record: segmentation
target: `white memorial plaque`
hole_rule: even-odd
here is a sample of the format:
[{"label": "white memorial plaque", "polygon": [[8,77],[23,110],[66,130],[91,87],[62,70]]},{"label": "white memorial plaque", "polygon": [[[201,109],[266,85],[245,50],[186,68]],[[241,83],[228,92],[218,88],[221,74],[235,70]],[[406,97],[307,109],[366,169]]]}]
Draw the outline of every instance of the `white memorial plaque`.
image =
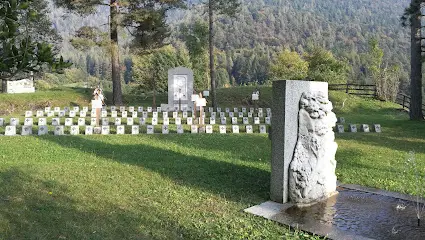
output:
[{"label": "white memorial plaque", "polygon": [[85,120],[85,118],[79,118],[78,121],[78,126],[85,126],[86,125]]},{"label": "white memorial plaque", "polygon": [[230,108],[225,108],[225,112],[228,113],[230,112]]},{"label": "white memorial plaque", "polygon": [[55,116],[55,112],[53,111],[48,111],[47,113],[47,117],[54,117]]},{"label": "white memorial plaque", "polygon": [[168,127],[169,123],[169,118],[164,118],[163,121],[163,125],[167,125]]},{"label": "white memorial plaque", "polygon": [[152,107],[147,107],[147,112],[152,112]]},{"label": "white memorial plaque", "polygon": [[243,109],[242,107],[242,113],[246,113],[247,111],[248,110],[244,107]]},{"label": "white memorial plaque", "polygon": [[33,118],[25,118],[24,122],[24,126],[33,126]]},{"label": "white memorial plaque", "polygon": [[211,125],[215,125],[216,123],[216,121],[215,117],[211,117],[209,122]]},{"label": "white memorial plaque", "polygon": [[91,118],[90,123],[91,126],[96,126],[96,118]]},{"label": "white memorial plaque", "polygon": [[64,126],[55,126],[54,131],[54,135],[57,136],[64,135]]},{"label": "white memorial plaque", "polygon": [[243,117],[243,123],[244,125],[248,125],[249,123],[249,118],[247,117]]},{"label": "white memorial plaque", "polygon": [[253,117],[253,112],[248,112],[248,117],[251,118]]},{"label": "white memorial plaque", "polygon": [[44,116],[44,112],[42,111],[37,111],[36,113],[36,117],[43,117]]},{"label": "white memorial plaque", "polygon": [[239,133],[239,126],[237,125],[232,125],[232,132],[235,133]]},{"label": "white memorial plaque", "polygon": [[219,128],[220,134],[226,134],[227,130],[226,125],[220,125]]},{"label": "white memorial plaque", "polygon": [[121,114],[122,118],[127,118],[128,116],[128,115],[127,111],[123,111]]},{"label": "white memorial plaque", "polygon": [[354,124],[349,124],[350,132],[357,132],[357,126]]},{"label": "white memorial plaque", "polygon": [[4,124],[4,118],[0,118],[0,126],[3,126]]},{"label": "white memorial plaque", "polygon": [[79,126],[74,125],[72,126],[71,126],[70,130],[70,134],[73,135],[79,135],[80,133],[80,131]]},{"label": "white memorial plaque", "polygon": [[101,130],[101,134],[104,135],[109,135],[110,133],[110,127],[108,126],[102,126]]},{"label": "white memorial plaque", "polygon": [[232,117],[231,120],[232,124],[238,124],[238,119],[236,117]]},{"label": "white memorial plaque", "polygon": [[71,118],[66,118],[65,121],[65,126],[72,126],[73,124],[73,119]]},{"label": "white memorial plaque", "polygon": [[193,118],[191,117],[189,117],[185,120],[187,120],[187,125],[193,125]]},{"label": "white memorial plaque", "polygon": [[138,116],[138,112],[134,111],[133,111],[131,115],[133,115],[130,117],[134,118],[137,118]]},{"label": "white memorial plaque", "polygon": [[177,130],[178,135],[179,134],[183,134],[184,133],[184,129],[182,125],[178,125],[176,126]]},{"label": "white memorial plaque", "polygon": [[138,135],[140,130],[138,129],[140,129],[139,126],[135,125],[131,127],[131,134],[134,135]]},{"label": "white memorial plaque", "polygon": [[382,132],[381,127],[381,125],[379,124],[374,124],[374,129],[376,133],[381,133]]},{"label": "white memorial plaque", "polygon": [[196,125],[191,125],[191,133],[194,134],[198,133],[198,126]]},{"label": "white memorial plaque", "polygon": [[167,125],[162,125],[162,134],[169,134],[169,126]]},{"label": "white memorial plaque", "polygon": [[188,112],[186,111],[185,110],[182,114],[183,118],[188,118]]},{"label": "white memorial plaque", "polygon": [[129,109],[128,111],[130,112],[134,112],[135,108],[134,106],[129,106],[128,110]]},{"label": "white memorial plaque", "polygon": [[344,125],[337,125],[337,132],[340,133],[344,133]]},{"label": "white memorial plaque", "polygon": [[5,136],[15,136],[16,134],[16,126],[6,126],[5,131]]},{"label": "white memorial plaque", "polygon": [[253,132],[253,126],[251,125],[246,125],[245,128],[247,134],[252,134]]},{"label": "white memorial plaque", "polygon": [[238,113],[239,111],[239,109],[238,108],[234,108],[233,111],[233,112]]},{"label": "white memorial plaque", "polygon": [[121,118],[115,118],[114,122],[115,126],[117,126],[121,125]]},{"label": "white memorial plaque", "polygon": [[118,116],[118,115],[117,111],[111,111],[111,117],[113,118],[117,118]]},{"label": "white memorial plaque", "polygon": [[[10,118],[10,125],[13,126],[18,126],[19,124],[19,118]],[[15,129],[16,131],[16,128]]]},{"label": "white memorial plaque", "polygon": [[221,112],[219,113],[220,117],[221,118],[225,117],[225,112]]},{"label": "white memorial plaque", "polygon": [[175,125],[181,125],[181,118],[177,117],[176,119],[175,117]]},{"label": "white memorial plaque", "polygon": [[45,106],[44,111],[47,112],[51,111],[51,107],[46,107]]},{"label": "white memorial plaque", "polygon": [[132,118],[127,118],[126,121],[127,119],[126,123],[129,127],[130,126],[134,125],[134,119]]},{"label": "white memorial plaque", "polygon": [[60,110],[58,116],[61,117],[65,117],[66,113],[66,112],[62,110],[61,112]]},{"label": "white memorial plaque", "polygon": [[146,118],[139,118],[139,125],[146,125]]},{"label": "white memorial plaque", "polygon": [[116,134],[120,135],[125,134],[125,127],[122,125],[118,126],[117,126],[116,130]]},{"label": "white memorial plaque", "polygon": [[47,125],[47,121],[46,118],[39,118],[38,120],[38,124],[39,126],[43,126]]},{"label": "white memorial plaque", "polygon": [[119,108],[120,112],[126,111],[126,107],[124,106],[120,106]]},{"label": "white memorial plaque", "polygon": [[212,134],[213,132],[213,126],[211,125],[206,125],[205,129],[207,134]]},{"label": "white memorial plaque", "polygon": [[153,112],[152,114],[152,118],[158,118],[158,112]]},{"label": "white memorial plaque", "polygon": [[266,125],[260,125],[259,128],[261,134],[266,134],[267,132]]},{"label": "white memorial plaque", "polygon": [[263,108],[258,108],[258,112],[260,113],[263,113]]},{"label": "white memorial plaque", "polygon": [[54,107],[54,111],[56,112],[60,112],[61,111],[60,107]]},{"label": "white memorial plaque", "polygon": [[362,128],[363,132],[370,132],[370,129],[368,124],[362,124]]},{"label": "white memorial plaque", "polygon": [[221,117],[220,119],[221,121],[222,126],[223,125],[227,124],[227,120],[226,117]]},{"label": "white memorial plaque", "polygon": [[213,107],[209,107],[208,110],[210,113],[214,111],[214,108]]},{"label": "white memorial plaque", "polygon": [[259,123],[260,125],[260,118],[258,117],[254,117],[254,124],[258,125]]},{"label": "white memorial plaque", "polygon": [[26,111],[25,113],[25,117],[28,118],[32,117],[33,116],[33,112],[31,111]]},{"label": "white memorial plaque", "polygon": [[270,117],[265,117],[265,124],[270,125],[271,124],[271,120]]},{"label": "white memorial plaque", "polygon": [[93,135],[93,126],[86,126],[85,129],[85,135]]},{"label": "white memorial plaque", "polygon": [[108,117],[108,112],[106,111],[101,111],[101,117],[104,118]]},{"label": "white memorial plaque", "polygon": [[156,109],[157,112],[162,112],[162,108],[161,107],[157,107],[157,111]]},{"label": "white memorial plaque", "polygon": [[72,108],[74,112],[79,112],[80,111],[78,106],[75,106]]},{"label": "white memorial plaque", "polygon": [[82,109],[82,111],[87,112],[89,111],[89,107],[88,106],[84,106]]},{"label": "white memorial plaque", "polygon": [[229,112],[228,114],[230,118],[233,118],[234,117],[234,113],[233,112]]},{"label": "white memorial plaque", "polygon": [[148,119],[148,112],[142,112],[142,117],[146,119],[147,117]]},{"label": "white memorial plaque", "polygon": [[152,118],[151,124],[155,126],[156,125],[158,125],[158,119],[156,118]]},{"label": "white memorial plaque", "polygon": [[115,106],[111,106],[110,109],[110,111],[117,111],[117,107]]},{"label": "white memorial plaque", "polygon": [[32,135],[32,127],[30,126],[23,126],[21,131],[21,135],[24,136]]},{"label": "white memorial plaque", "polygon": [[217,112],[221,112],[221,108],[219,107],[217,107]]},{"label": "white memorial plaque", "polygon": [[163,117],[164,118],[168,118],[168,112],[164,112],[162,113]]},{"label": "white memorial plaque", "polygon": [[59,126],[60,124],[60,118],[52,118],[52,126]]},{"label": "white memorial plaque", "polygon": [[154,134],[154,126],[150,125],[147,125],[147,134]]},{"label": "white memorial plaque", "polygon": [[258,115],[258,117],[263,118],[261,117],[265,117],[264,116],[262,112],[259,112]]},{"label": "white memorial plaque", "polygon": [[239,118],[243,118],[244,116],[243,112],[238,112],[238,116]]},{"label": "white memorial plaque", "polygon": [[76,117],[76,112],[74,111],[69,111],[69,117],[72,118]]},{"label": "white memorial plaque", "polygon": [[255,109],[251,107],[249,110],[249,112],[254,112],[255,110]]},{"label": "white memorial plaque", "polygon": [[39,126],[38,130],[38,134],[39,136],[48,134],[48,127],[46,126]]},{"label": "white memorial plaque", "polygon": [[173,117],[174,119],[178,117],[178,112],[173,112],[172,115],[173,113]]},{"label": "white memorial plaque", "polygon": [[102,118],[102,126],[108,126],[109,124],[109,119],[107,118]]},{"label": "white memorial plaque", "polygon": [[143,106],[139,106],[137,111],[139,112],[143,112],[144,109]]},{"label": "white memorial plaque", "polygon": [[70,108],[68,107],[64,107],[64,110],[66,113],[70,111]]},{"label": "white memorial plaque", "polygon": [[81,111],[80,110],[79,115],[81,118],[85,118],[87,114],[85,113],[88,113],[84,111]]},{"label": "white memorial plaque", "polygon": [[217,114],[216,112],[211,112],[210,117],[216,118]]}]

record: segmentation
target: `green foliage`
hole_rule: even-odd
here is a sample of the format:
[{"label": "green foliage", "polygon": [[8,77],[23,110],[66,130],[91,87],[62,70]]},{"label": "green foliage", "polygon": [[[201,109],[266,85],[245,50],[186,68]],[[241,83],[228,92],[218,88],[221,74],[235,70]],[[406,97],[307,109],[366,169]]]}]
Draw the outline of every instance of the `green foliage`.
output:
[{"label": "green foliage", "polygon": [[330,83],[330,84],[345,83],[347,82],[347,72],[348,67],[346,63],[342,61],[336,59],[331,52],[319,47],[315,47],[305,55],[305,59],[308,63],[308,78],[315,81],[322,81]]},{"label": "green foliage", "polygon": [[279,53],[275,61],[270,68],[272,78],[276,80],[300,80],[305,79],[308,75],[308,71],[309,63],[302,59],[302,58],[297,52],[286,49]]}]

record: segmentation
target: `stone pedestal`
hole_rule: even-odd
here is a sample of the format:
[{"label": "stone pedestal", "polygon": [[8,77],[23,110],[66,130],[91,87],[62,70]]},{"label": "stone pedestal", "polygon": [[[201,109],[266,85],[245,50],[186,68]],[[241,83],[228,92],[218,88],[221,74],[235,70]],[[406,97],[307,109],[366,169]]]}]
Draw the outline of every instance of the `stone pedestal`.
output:
[{"label": "stone pedestal", "polygon": [[[327,100],[328,92],[328,84],[324,82],[300,81],[285,80],[273,82],[273,95],[272,112],[273,112],[271,137],[272,142],[271,179],[271,200],[280,203],[291,201],[289,192],[290,180],[289,176],[291,167],[291,177],[310,177],[310,173],[311,167],[306,167],[302,164],[310,164],[319,158],[332,158],[332,156],[323,156],[323,150],[318,153],[317,148],[321,148],[316,143],[316,138],[320,138],[318,142],[333,142],[333,136],[332,127],[326,138],[328,140],[321,140],[322,136],[316,137],[322,133],[315,134],[321,131],[322,123],[311,123],[310,114],[314,119],[316,112],[309,114],[309,110],[314,111],[300,101],[303,96],[304,103],[310,104],[319,110],[319,102]],[[304,183],[309,185],[309,181],[322,181],[316,179],[318,174],[321,176],[331,175],[330,180],[335,173],[334,170],[330,173],[314,173],[312,179],[292,180],[292,187],[300,186]],[[301,192],[300,203],[306,203],[311,199],[304,200],[304,193],[308,194],[309,186],[304,189],[297,189],[291,193],[293,197]],[[336,117],[329,110],[329,119],[321,120],[317,120],[323,122],[332,122]],[[309,125],[299,129],[300,119],[302,124]],[[333,159],[329,159],[332,165],[335,161],[333,152]],[[305,129],[306,138],[302,135]],[[313,157],[305,156],[311,153]],[[315,199],[318,193],[313,193]],[[321,99],[323,95],[327,99]],[[326,106],[332,108],[332,104]],[[303,175],[305,171],[307,171],[307,175]],[[302,171],[301,175],[296,175]],[[320,157],[316,156],[321,153]]]}]

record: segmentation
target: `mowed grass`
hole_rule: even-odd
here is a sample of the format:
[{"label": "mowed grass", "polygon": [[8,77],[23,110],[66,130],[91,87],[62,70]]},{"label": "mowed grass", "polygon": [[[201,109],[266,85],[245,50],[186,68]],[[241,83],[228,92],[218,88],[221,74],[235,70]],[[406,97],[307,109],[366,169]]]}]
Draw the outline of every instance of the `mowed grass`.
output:
[{"label": "mowed grass", "polygon": [[[86,136],[0,137],[0,239],[307,239],[318,238],[302,232],[290,231],[287,227],[244,213],[243,209],[267,201],[269,197],[270,165],[271,148],[270,141],[266,135],[232,134],[194,135],[190,134],[150,135],[134,135]],[[336,134],[336,140],[339,146],[337,153],[337,176],[342,183],[351,183],[411,194],[417,194],[415,174],[404,170],[409,151],[414,151],[420,178],[424,178],[425,160],[425,123],[409,121],[407,113],[395,104],[350,96],[342,92],[329,92],[337,116],[346,118],[346,131],[349,123],[360,124],[381,124],[383,133],[352,133]],[[220,107],[249,106],[246,101],[254,87],[244,87],[232,89],[222,89],[218,92]],[[79,89],[61,90],[70,95],[55,104],[59,106],[70,106],[71,98],[86,97]],[[272,100],[271,88],[263,87],[260,91],[260,107],[269,107]],[[125,96],[128,104],[147,106],[151,99],[147,98],[140,103],[137,96]],[[27,103],[36,104],[43,100],[36,100]],[[18,102],[20,95],[14,95]],[[0,95],[5,98],[10,95]],[[21,108],[25,110],[24,102]]]}]

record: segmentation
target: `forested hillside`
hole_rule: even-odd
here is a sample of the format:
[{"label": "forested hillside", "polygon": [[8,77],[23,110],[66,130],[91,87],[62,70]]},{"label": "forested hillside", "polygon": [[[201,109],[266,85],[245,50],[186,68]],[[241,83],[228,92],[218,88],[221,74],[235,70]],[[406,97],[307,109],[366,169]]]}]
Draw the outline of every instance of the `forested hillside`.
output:
[{"label": "forested hillside", "polygon": [[[247,84],[251,82],[264,83],[270,78],[269,71],[270,65],[274,60],[277,52],[284,48],[288,48],[302,54],[314,46],[318,46],[330,51],[339,59],[348,63],[351,69],[350,81],[363,81],[359,78],[365,63],[361,56],[369,50],[369,41],[376,38],[384,53],[383,64],[394,65],[399,65],[402,70],[400,76],[407,78],[409,58],[409,30],[401,27],[399,18],[410,1],[406,0],[258,0],[242,0],[241,7],[235,18],[219,17],[216,23],[216,45],[218,75],[220,86],[228,84]],[[82,68],[91,75],[102,78],[106,76],[107,69],[109,60],[105,51],[98,49],[86,52],[75,51],[66,41],[80,27],[84,25],[91,25],[106,29],[105,26],[108,22],[108,8],[101,8],[97,14],[83,18],[67,13],[63,10],[53,8],[51,15],[54,25],[64,38],[62,53],[74,62],[76,67]],[[172,32],[171,37],[167,41],[177,48],[181,48],[184,44],[181,35],[181,24],[189,25],[196,20],[206,20],[207,15],[197,1],[190,1],[188,10],[170,12],[168,21]],[[123,67],[129,71],[133,71],[133,59],[127,46],[123,43],[122,60]],[[129,36],[123,29],[120,36],[126,44]],[[131,73],[127,72],[127,81],[134,79],[129,77]],[[143,80],[144,76],[139,74],[139,80]]]}]

